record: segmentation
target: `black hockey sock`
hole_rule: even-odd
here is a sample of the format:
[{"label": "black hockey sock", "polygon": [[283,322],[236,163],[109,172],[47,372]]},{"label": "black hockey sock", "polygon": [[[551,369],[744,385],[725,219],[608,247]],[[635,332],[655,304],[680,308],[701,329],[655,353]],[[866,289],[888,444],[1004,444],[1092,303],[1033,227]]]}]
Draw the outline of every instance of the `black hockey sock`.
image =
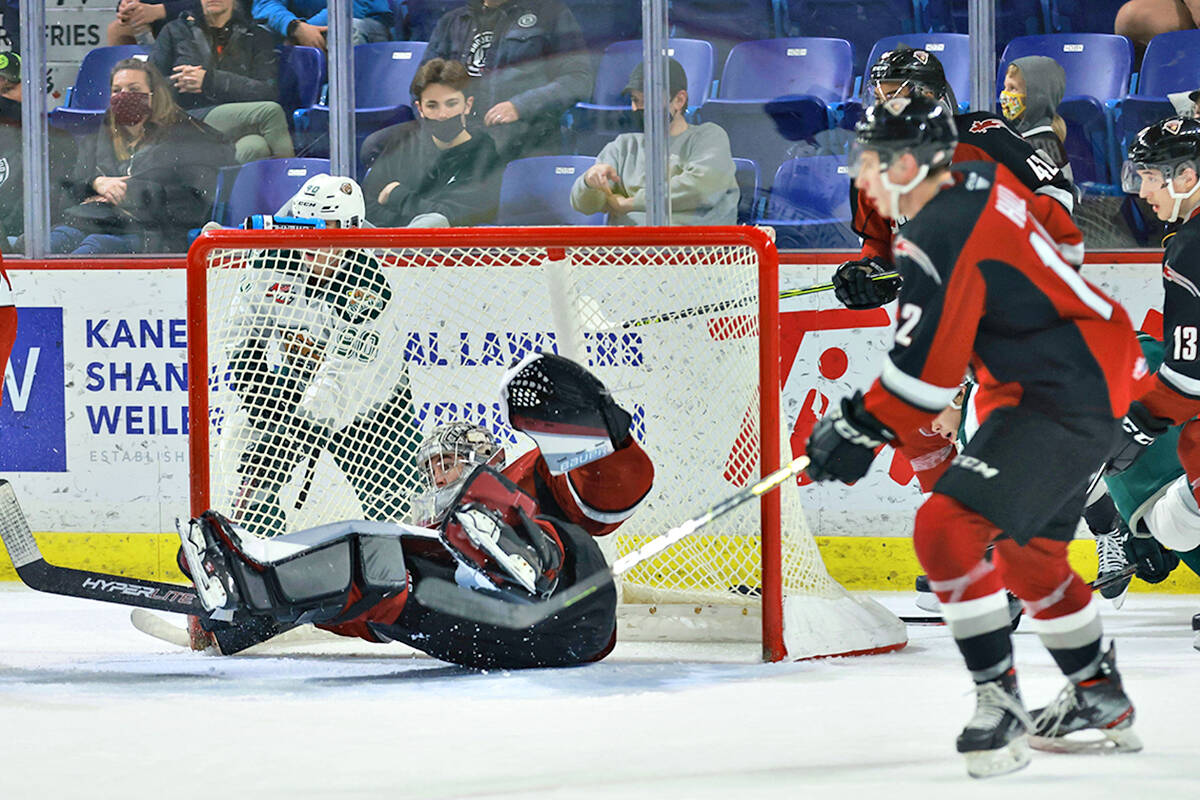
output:
[{"label": "black hockey sock", "polygon": [[1102,658],[1101,645],[1102,625],[1094,603],[1090,603],[1079,611],[1061,617],[1049,619],[1032,618],[1029,622],[1063,673],[1069,680],[1078,683],[1094,676]]},{"label": "black hockey sock", "polygon": [[996,680],[1000,676],[1011,670],[1013,666],[1012,648],[1009,624],[1006,622],[1004,628],[976,636],[962,639],[956,638],[956,643],[964,658],[967,667],[975,683],[985,683]]},{"label": "black hockey sock", "polygon": [[992,682],[1012,667],[1011,621],[1006,593],[1002,590],[989,595],[966,602],[942,601],[943,616],[953,635],[967,667],[976,683]]}]

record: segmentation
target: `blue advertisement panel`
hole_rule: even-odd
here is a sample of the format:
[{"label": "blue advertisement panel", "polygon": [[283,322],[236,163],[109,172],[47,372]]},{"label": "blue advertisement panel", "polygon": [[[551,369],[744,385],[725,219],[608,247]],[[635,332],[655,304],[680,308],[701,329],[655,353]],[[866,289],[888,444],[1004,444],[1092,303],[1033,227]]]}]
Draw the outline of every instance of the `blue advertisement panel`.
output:
[{"label": "blue advertisement panel", "polygon": [[61,308],[37,307],[19,307],[17,335],[3,387],[4,401],[0,408],[0,471],[63,472],[67,469],[65,413],[65,384],[63,342],[63,314]]}]

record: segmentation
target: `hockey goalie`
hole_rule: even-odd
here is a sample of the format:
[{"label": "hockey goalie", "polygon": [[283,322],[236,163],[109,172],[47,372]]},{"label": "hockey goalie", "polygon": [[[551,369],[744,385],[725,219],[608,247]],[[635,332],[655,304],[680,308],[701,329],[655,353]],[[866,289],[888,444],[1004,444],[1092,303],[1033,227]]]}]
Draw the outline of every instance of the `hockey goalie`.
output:
[{"label": "hockey goalie", "polygon": [[270,538],[257,537],[213,510],[181,527],[180,565],[193,580],[209,617],[203,623],[226,653],[302,622],[372,642],[401,641],[439,659],[475,668],[513,668],[574,665],[604,658],[615,644],[617,597],[612,585],[527,630],[512,630],[479,623],[471,618],[421,606],[414,589],[427,577],[450,581],[463,593],[482,592],[515,604],[544,600],[607,566],[594,537],[610,533],[629,517],[651,488],[654,467],[631,433],[631,415],[616,403],[604,385],[580,365],[551,353],[533,353],[514,365],[501,381],[501,406],[511,427],[529,435],[537,446],[505,467],[503,451],[489,430],[460,421],[431,431],[416,456],[427,487],[418,499],[419,523],[346,521]]}]

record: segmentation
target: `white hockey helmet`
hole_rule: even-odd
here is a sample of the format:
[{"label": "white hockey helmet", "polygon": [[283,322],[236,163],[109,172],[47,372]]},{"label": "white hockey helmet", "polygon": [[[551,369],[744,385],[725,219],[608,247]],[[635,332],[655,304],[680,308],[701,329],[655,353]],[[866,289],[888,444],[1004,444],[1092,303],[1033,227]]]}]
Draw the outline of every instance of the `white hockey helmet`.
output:
[{"label": "white hockey helmet", "polygon": [[288,203],[288,216],[325,220],[330,227],[352,228],[366,225],[364,196],[361,188],[354,179],[321,173],[310,177]]},{"label": "white hockey helmet", "polygon": [[460,490],[462,484],[476,465],[486,465],[500,470],[505,461],[505,451],[490,430],[478,425],[460,421],[442,425],[431,432],[422,443],[417,454],[417,464],[425,483],[426,492],[414,499],[414,521],[426,525],[439,523]]}]

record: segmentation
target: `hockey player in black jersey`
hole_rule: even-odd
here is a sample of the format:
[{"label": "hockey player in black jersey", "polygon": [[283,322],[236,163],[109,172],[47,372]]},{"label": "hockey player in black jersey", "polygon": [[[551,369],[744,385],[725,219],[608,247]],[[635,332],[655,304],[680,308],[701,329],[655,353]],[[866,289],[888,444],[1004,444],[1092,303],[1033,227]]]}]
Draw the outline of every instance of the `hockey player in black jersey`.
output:
[{"label": "hockey player in black jersey", "polygon": [[[1113,649],[1101,647],[1101,623],[1090,588],[1068,564],[1067,547],[1076,529],[1089,480],[1109,452],[1119,418],[1128,406],[1140,351],[1126,312],[1065,262],[1033,210],[1035,195],[1001,164],[975,162],[950,169],[957,133],[949,110],[928,97],[896,97],[874,107],[857,127],[856,184],[891,218],[910,218],[892,242],[892,255],[903,279],[894,345],[867,394],[856,393],[818,423],[807,444],[810,478],[851,483],[864,476],[882,442],[903,442],[948,405],[968,367],[978,383],[972,409],[981,426],[938,481],[914,521],[913,545],[977,688],[977,711],[957,739],[971,776],[983,777],[1017,770],[1029,762],[1026,730],[1040,734],[1031,743],[1054,750],[1075,746],[1060,734],[1088,729],[1097,744],[1129,751],[1141,746],[1132,730],[1133,708],[1122,687]],[[1069,681],[1059,701],[1029,715],[1017,690],[1006,587],[1022,600],[1027,620]],[[984,560],[985,550],[994,543],[993,561]]]},{"label": "hockey player in black jersey", "polygon": [[[1083,261],[1082,237],[1071,218],[1075,196],[1070,182],[1058,169],[996,115],[981,111],[954,115],[959,140],[952,153],[952,162],[985,161],[1004,164],[1022,184],[1038,195],[1032,209],[1066,261],[1077,265]],[[875,308],[896,299],[900,279],[871,280],[872,276],[893,270],[891,248],[893,234],[902,222],[882,209],[851,185],[854,230],[864,239],[860,256],[837,267],[832,280],[838,299],[850,309]],[[872,103],[895,97],[922,96],[940,103],[953,115],[958,105],[940,62],[932,53],[902,45],[883,54],[870,70],[868,90]],[[912,465],[923,492],[928,492],[948,467],[955,448],[927,427],[899,448]]]}]

